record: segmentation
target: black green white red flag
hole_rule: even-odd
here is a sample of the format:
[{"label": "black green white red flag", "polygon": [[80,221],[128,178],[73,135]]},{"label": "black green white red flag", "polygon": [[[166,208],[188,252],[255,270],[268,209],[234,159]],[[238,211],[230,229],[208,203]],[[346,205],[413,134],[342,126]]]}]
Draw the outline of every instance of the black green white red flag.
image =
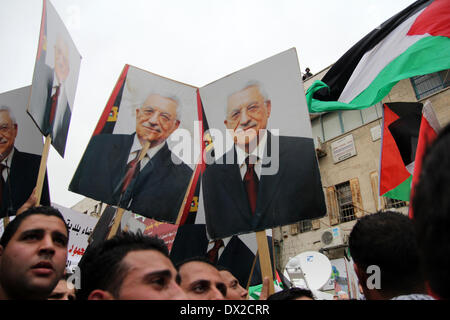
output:
[{"label": "black green white red flag", "polygon": [[362,39],[343,55],[324,76],[321,81],[316,81],[308,88],[306,96],[310,113],[338,110],[363,109],[374,105],[383,99],[398,81],[412,77],[450,69],[450,0],[419,0],[385,22]]}]

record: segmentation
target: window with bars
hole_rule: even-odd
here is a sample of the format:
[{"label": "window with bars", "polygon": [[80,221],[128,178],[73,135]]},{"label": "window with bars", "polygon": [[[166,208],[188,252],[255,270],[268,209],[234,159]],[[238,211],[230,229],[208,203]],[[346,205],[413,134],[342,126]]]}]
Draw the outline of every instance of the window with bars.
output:
[{"label": "window with bars", "polygon": [[339,208],[339,220],[341,223],[350,221],[355,219],[354,207],[353,203],[352,192],[349,181],[343,183],[336,186],[336,190]]},{"label": "window with bars", "polygon": [[309,231],[311,231],[313,228],[312,224],[312,220],[304,220],[299,223],[299,232],[302,233]]},{"label": "window with bars", "polygon": [[388,197],[384,197],[385,201],[385,208],[388,209],[399,208],[404,207],[408,205],[407,202],[400,200],[389,198]]},{"label": "window with bars", "polygon": [[422,99],[449,86],[450,86],[450,69],[449,69],[438,72],[424,75],[413,77],[410,79],[416,95],[417,100]]},{"label": "window with bars", "polygon": [[330,225],[334,225],[354,220],[363,216],[364,212],[359,183],[358,178],[354,178],[347,181],[333,186],[327,187],[326,191],[327,207],[328,214],[330,221]]}]

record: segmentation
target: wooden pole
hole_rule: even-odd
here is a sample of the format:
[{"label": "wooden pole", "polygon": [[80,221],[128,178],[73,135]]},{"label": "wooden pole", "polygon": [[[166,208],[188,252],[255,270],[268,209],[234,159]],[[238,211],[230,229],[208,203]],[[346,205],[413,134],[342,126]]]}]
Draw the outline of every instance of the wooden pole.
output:
[{"label": "wooden pole", "polygon": [[42,192],[43,187],[45,178],[46,169],[48,157],[51,143],[51,138],[50,134],[46,136],[42,154],[41,159],[39,171],[36,186],[36,206],[39,206],[40,204]]},{"label": "wooden pole", "polygon": [[[114,219],[114,222],[108,235],[107,239],[109,239],[113,237],[117,232],[123,215],[125,211],[125,209],[119,207],[116,212]],[[145,156],[147,152],[150,147],[150,141],[146,141],[145,145],[143,147],[140,152],[139,156],[138,161],[141,161]]]},{"label": "wooden pole", "polygon": [[274,289],[273,276],[272,267],[267,239],[265,230],[256,232],[256,238],[258,246],[258,251],[262,278],[263,280],[266,276],[269,280],[269,295],[274,294]]},{"label": "wooden pole", "polygon": [[[189,184],[185,193],[185,195],[176,220],[175,224],[178,225],[179,225],[183,216],[183,213],[186,205],[190,205],[190,203],[188,204],[186,203],[194,180],[196,174],[197,166],[196,166],[191,177]],[[198,161],[197,163],[199,163]]]}]

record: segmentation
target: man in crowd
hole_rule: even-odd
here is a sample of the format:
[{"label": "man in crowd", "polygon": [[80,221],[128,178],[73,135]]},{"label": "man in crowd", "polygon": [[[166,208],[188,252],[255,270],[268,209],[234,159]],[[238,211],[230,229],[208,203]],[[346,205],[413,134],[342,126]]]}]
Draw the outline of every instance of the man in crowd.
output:
[{"label": "man in crowd", "polygon": [[188,299],[195,300],[224,300],[227,295],[227,287],[218,270],[207,258],[195,257],[184,261],[177,265],[180,276],[180,285],[187,295]]},{"label": "man in crowd", "polygon": [[228,269],[222,266],[218,266],[217,268],[224,282],[227,286],[227,293],[225,297],[228,300],[245,300],[247,299],[248,291],[240,285],[239,281],[236,278]]},{"label": "man in crowd", "polygon": [[81,276],[80,288],[76,293],[77,300],[180,300],[186,299],[186,295],[179,285],[178,274],[168,255],[168,249],[162,240],[155,237],[148,237],[138,233],[123,232],[93,247],[88,247],[79,265]]},{"label": "man in crowd", "polygon": [[[15,117],[11,109],[6,106],[0,106],[0,202],[0,218],[6,216],[15,215],[17,211],[29,200],[34,203],[33,198],[33,191],[35,187],[40,166],[41,156],[35,155],[19,151],[15,146],[15,141],[19,128]],[[45,178],[40,202],[44,205],[50,205],[47,177]]]},{"label": "man in crowd", "polygon": [[425,280],[422,270],[415,230],[412,221],[406,216],[398,212],[386,211],[365,216],[356,223],[351,232],[349,240],[350,253],[354,262],[354,268],[367,300],[386,300],[390,299],[407,300],[428,300],[433,298],[425,294]]},{"label": "man in crowd", "polygon": [[60,279],[56,286],[48,298],[48,300],[75,300],[75,289],[73,285],[68,283],[68,279],[69,279],[71,275],[70,273],[66,273],[63,277],[64,278]]},{"label": "man in crowd", "polygon": [[220,158],[206,167],[202,180],[207,230],[211,239],[221,239],[235,234],[268,229],[276,226],[291,224],[300,220],[321,217],[326,211],[314,145],[312,138],[299,137],[277,136],[267,129],[269,118],[272,112],[272,103],[260,82],[252,81],[242,88],[228,96],[224,123],[234,142],[234,146]]},{"label": "man in crowd", "polygon": [[[166,140],[180,125],[179,115],[180,103],[175,96],[152,93],[146,99],[140,108],[136,109],[136,132],[130,135],[120,134],[100,134],[92,137],[69,187],[71,191],[105,202],[160,221],[175,222],[192,174],[192,169],[169,150]],[[142,161],[137,161],[141,151],[148,142],[150,146]]]},{"label": "man in crowd", "polygon": [[0,300],[10,300],[14,299],[23,300],[31,299],[35,300],[46,299],[51,293],[63,275],[66,263],[68,238],[69,232],[64,219],[60,212],[53,207],[32,207],[19,215],[7,225],[0,241]]},{"label": "man in crowd", "polygon": [[448,288],[450,281],[450,276],[448,271],[450,268],[450,261],[448,257],[450,256],[450,202],[447,190],[450,183],[450,124],[448,124],[440,133],[430,148],[427,149],[418,183],[412,200],[413,216],[413,221],[416,228],[418,245],[423,262],[425,275],[430,292],[435,298],[444,299],[450,299],[450,294]]}]

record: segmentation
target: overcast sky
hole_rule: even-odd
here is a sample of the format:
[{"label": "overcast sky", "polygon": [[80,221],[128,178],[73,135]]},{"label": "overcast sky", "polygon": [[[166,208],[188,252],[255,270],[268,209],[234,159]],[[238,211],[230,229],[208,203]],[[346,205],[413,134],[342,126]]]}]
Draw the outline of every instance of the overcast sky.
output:
[{"label": "overcast sky", "polygon": [[[66,25],[82,57],[80,73],[66,152],[63,160],[51,146],[48,167],[52,201],[67,207],[73,206],[84,197],[66,190],[103,109],[124,65],[129,64],[160,75],[195,86],[200,87],[245,67],[293,47],[296,48],[302,73],[308,66],[313,73],[319,72],[334,62],[361,38],[384,21],[415,1],[407,0],[217,0],[50,0]],[[37,48],[42,9],[42,0],[0,0],[0,93],[26,86],[31,85]]]}]

